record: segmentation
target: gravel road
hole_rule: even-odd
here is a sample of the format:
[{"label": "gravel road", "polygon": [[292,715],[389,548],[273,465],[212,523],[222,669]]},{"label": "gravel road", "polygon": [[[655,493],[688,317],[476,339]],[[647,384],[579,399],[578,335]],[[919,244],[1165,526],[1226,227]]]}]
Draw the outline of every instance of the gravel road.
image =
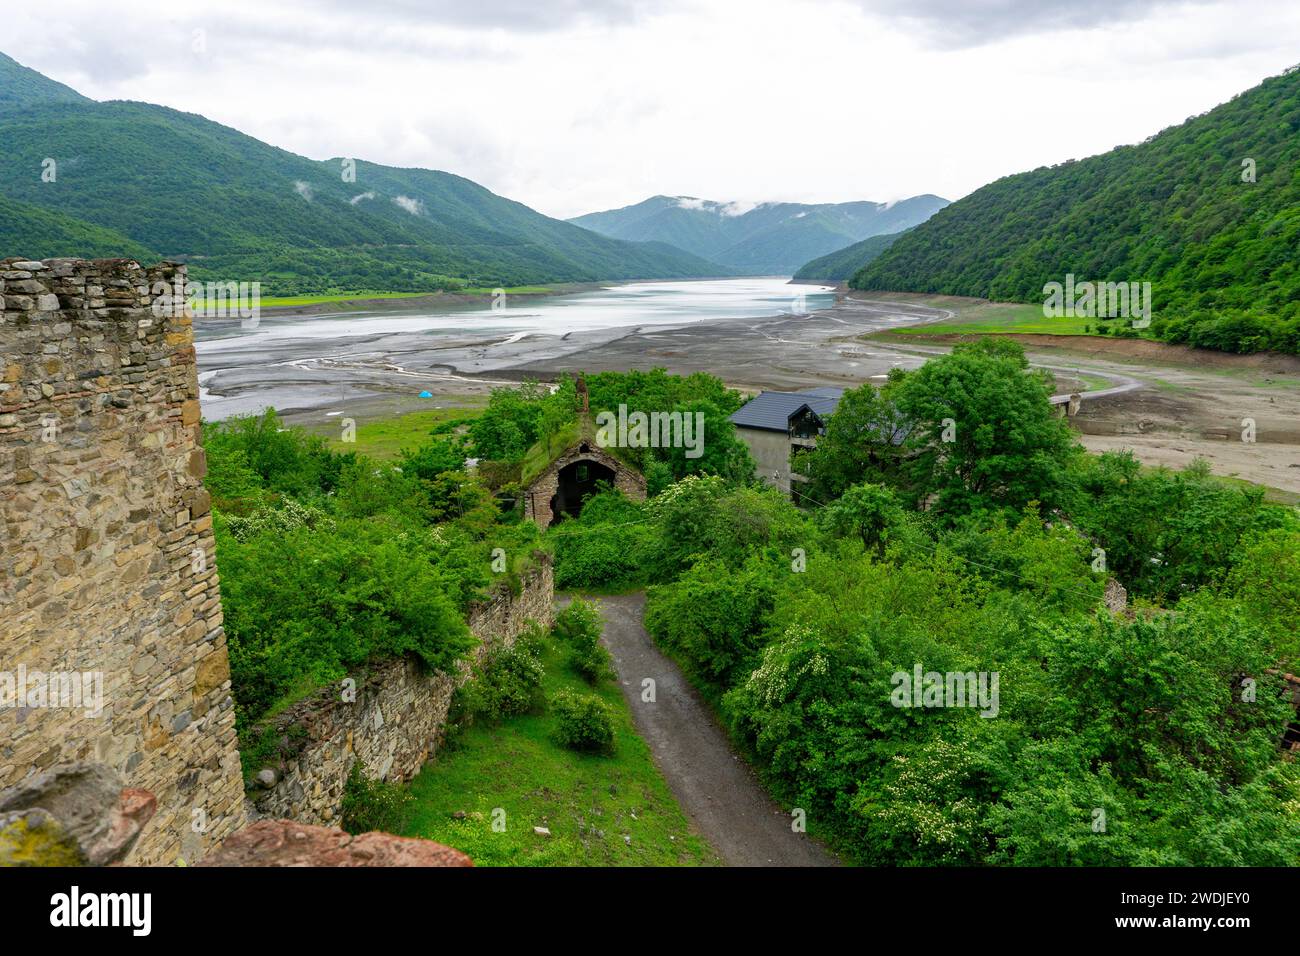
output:
[{"label": "gravel road", "polygon": [[[642,623],[644,592],[598,598],[605,621],[604,639],[613,654],[623,692],[632,711],[637,730],[649,745],[657,764],[685,812],[728,866],[835,866],[839,861],[806,834],[793,832],[791,812],[775,805],[747,763],[735,754],[707,704],[697,694],[675,664],[656,648]],[[642,702],[642,679],[655,680],[655,702]]]}]

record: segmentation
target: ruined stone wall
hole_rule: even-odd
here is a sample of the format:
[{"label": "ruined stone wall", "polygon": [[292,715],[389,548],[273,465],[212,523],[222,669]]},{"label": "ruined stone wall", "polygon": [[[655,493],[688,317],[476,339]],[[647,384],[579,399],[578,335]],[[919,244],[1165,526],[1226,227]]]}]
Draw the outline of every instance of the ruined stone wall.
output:
[{"label": "ruined stone wall", "polygon": [[551,502],[558,490],[560,471],[568,465],[581,461],[593,462],[608,468],[615,473],[614,488],[632,501],[645,501],[647,494],[646,478],[633,468],[614,456],[596,447],[590,442],[584,442],[567,450],[554,460],[531,484],[524,493],[525,517],[535,521],[542,530],[546,529],[555,520]]},{"label": "ruined stone wall", "polygon": [[[101,762],[120,772],[128,786],[153,792],[158,808],[126,862],[144,864],[194,861],[244,823],[243,798],[208,496],[201,483],[207,466],[200,443],[198,389],[190,319],[168,293],[185,268],[166,264],[147,269],[129,260],[49,260],[44,263],[0,259],[0,788],[11,787],[56,764],[80,759]],[[93,698],[68,707],[70,687],[93,691],[96,679],[102,689],[103,712],[94,713]],[[51,699],[48,674],[69,674],[68,680]]]},{"label": "ruined stone wall", "polygon": [[[410,658],[376,664],[356,678],[355,696],[347,700],[340,685],[329,686],[278,715],[272,723],[281,751],[273,764],[263,769],[250,795],[260,814],[313,824],[333,823],[337,820],[346,780],[352,765],[359,760],[367,777],[395,782],[410,780],[436,751],[444,732],[453,691],[468,676],[468,661],[457,674],[427,673],[417,660]],[[553,575],[550,559],[542,555],[537,566],[522,576],[520,594],[505,592],[471,610],[468,621],[471,632],[480,639],[478,656],[495,643],[510,645],[532,620],[549,628],[553,618]]]}]

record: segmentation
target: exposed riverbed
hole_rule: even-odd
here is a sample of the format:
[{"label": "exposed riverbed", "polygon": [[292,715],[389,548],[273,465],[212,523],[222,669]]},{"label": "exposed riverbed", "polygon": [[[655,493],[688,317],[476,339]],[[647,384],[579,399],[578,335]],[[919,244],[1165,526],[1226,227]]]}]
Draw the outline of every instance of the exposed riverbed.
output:
[{"label": "exposed riverbed", "polygon": [[[786,390],[881,381],[891,367],[914,368],[951,345],[863,340],[867,333],[951,318],[951,309],[905,297],[838,296],[825,286],[791,284],[779,278],[637,283],[555,296],[507,299],[504,310],[481,305],[405,308],[314,316],[263,316],[255,329],[240,329],[237,322],[195,321],[204,417],[211,421],[274,406],[288,422],[320,428],[347,416],[363,422],[432,406],[456,406],[482,401],[493,386],[530,377],[548,379],[562,372],[664,368],[679,374],[708,370],[736,388]],[[1300,494],[1300,435],[1293,427],[1300,409],[1300,391],[1283,375],[1148,365],[1139,359],[1087,356],[1026,341],[1031,362],[1054,373],[1062,390],[1075,390],[1081,375],[1108,383],[1078,418],[1083,444],[1095,450],[1131,448],[1144,462],[1182,466],[1204,456],[1216,471]],[[1232,441],[1245,416],[1258,420],[1258,443]]]}]

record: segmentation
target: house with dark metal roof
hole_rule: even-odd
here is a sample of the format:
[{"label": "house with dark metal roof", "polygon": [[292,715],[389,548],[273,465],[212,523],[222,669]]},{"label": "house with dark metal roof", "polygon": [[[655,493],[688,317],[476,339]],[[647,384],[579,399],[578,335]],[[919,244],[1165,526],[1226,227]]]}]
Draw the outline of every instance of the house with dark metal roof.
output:
[{"label": "house with dark metal roof", "polygon": [[803,477],[792,471],[791,458],[798,451],[815,447],[817,437],[824,433],[826,419],[835,411],[844,390],[832,387],[822,387],[800,392],[763,391],[730,416],[740,438],[744,441],[756,463],[758,476],[788,494],[791,490],[791,481],[800,481]]}]

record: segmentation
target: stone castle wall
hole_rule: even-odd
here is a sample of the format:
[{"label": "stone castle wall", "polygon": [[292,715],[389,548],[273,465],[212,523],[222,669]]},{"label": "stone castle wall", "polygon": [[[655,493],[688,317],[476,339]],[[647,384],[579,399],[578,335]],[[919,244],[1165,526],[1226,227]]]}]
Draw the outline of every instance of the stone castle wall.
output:
[{"label": "stone castle wall", "polygon": [[[453,692],[469,673],[467,661],[458,674],[427,673],[416,659],[402,659],[375,664],[356,680],[355,695],[345,699],[342,686],[329,686],[278,715],[272,723],[282,751],[276,763],[258,774],[265,781],[250,794],[260,814],[314,824],[336,823],[346,780],[353,764],[359,760],[367,777],[395,782],[410,780],[436,751],[444,731]],[[480,639],[478,657],[496,643],[510,645],[531,621],[549,627],[553,619],[553,574],[549,557],[539,554],[539,565],[522,576],[520,594],[506,591],[471,610],[468,621],[471,632]]]},{"label": "stone castle wall", "polygon": [[[208,496],[201,483],[207,467],[200,441],[198,386],[190,320],[169,293],[174,282],[184,280],[184,267],[166,264],[147,269],[130,260],[49,260],[43,263],[0,259],[0,790],[58,764],[81,759],[106,764],[121,773],[128,786],[153,792],[158,809],[126,861],[143,865],[197,859],[244,823],[243,798]],[[93,690],[97,679],[102,690],[102,713],[87,699],[68,707],[71,688]],[[48,695],[50,673],[68,675],[57,682],[57,702]]]}]

